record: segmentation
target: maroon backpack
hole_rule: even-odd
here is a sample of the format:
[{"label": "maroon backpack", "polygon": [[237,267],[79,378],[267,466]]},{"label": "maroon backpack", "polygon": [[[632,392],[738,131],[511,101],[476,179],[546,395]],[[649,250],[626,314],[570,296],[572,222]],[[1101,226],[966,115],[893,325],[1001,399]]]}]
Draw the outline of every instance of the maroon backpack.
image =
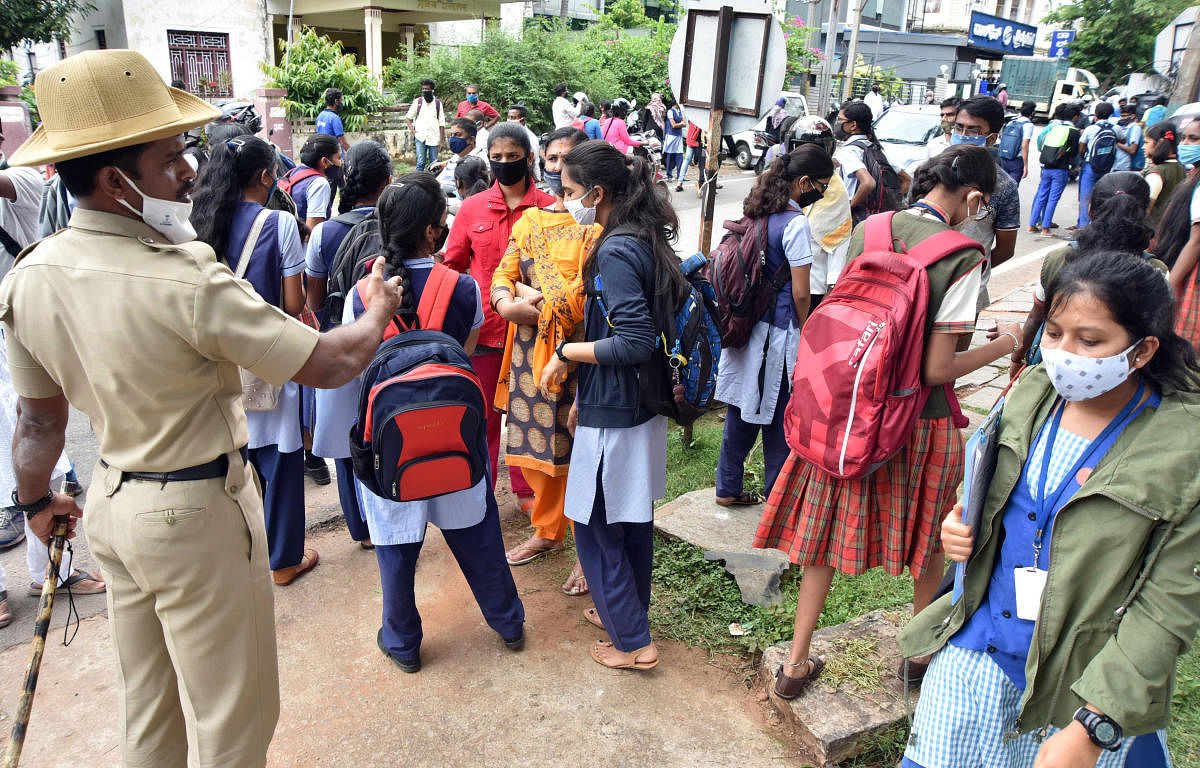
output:
[{"label": "maroon backpack", "polygon": [[[928,267],[959,250],[982,247],[961,233],[950,230],[937,233],[910,250],[894,251],[891,227],[894,211],[874,215],[865,220],[864,252],[848,264],[835,285],[803,325],[793,380],[793,391],[785,412],[785,437],[789,447],[805,460],[837,478],[850,479],[865,476],[892,457],[907,443],[931,390],[922,383],[922,363],[929,296]],[[945,387],[952,411],[957,411],[957,401],[950,386]],[[961,411],[954,418],[961,424]]]},{"label": "maroon backpack", "polygon": [[727,231],[715,250],[710,255],[706,275],[715,292],[722,349],[741,348],[748,343],[751,330],[771,305],[777,292],[791,281],[789,264],[784,259],[773,275],[767,276],[768,230],[768,217],[753,219],[744,216],[736,221],[725,221],[724,226]]}]

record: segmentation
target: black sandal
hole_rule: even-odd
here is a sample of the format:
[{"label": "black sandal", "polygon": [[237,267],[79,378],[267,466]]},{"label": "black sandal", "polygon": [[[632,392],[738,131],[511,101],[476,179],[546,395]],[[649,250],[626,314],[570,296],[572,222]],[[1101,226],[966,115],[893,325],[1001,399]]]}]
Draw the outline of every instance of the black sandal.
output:
[{"label": "black sandal", "polygon": [[763,502],[763,498],[758,494],[744,492],[738,496],[732,497],[716,497],[715,501],[717,505],[725,507],[746,506],[750,506],[759,504]]},{"label": "black sandal", "polygon": [[[789,700],[796,698],[819,676],[825,665],[825,661],[818,657],[810,656],[805,662],[795,665],[788,662],[778,670],[773,688],[774,694],[782,699]],[[811,671],[802,677],[793,677],[784,673],[784,666],[802,667],[806,665],[811,665]]]}]

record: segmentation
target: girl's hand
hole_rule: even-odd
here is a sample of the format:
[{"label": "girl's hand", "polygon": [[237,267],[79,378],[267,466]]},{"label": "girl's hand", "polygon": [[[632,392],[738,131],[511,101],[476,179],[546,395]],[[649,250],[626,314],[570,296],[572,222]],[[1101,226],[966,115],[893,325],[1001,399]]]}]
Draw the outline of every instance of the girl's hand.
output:
[{"label": "girl's hand", "polygon": [[567,372],[567,365],[559,358],[557,354],[553,354],[544,366],[539,388],[544,397],[551,399],[561,391],[560,383],[565,380]]},{"label": "girl's hand", "polygon": [[1101,748],[1092,743],[1083,725],[1073,720],[1069,725],[1049,738],[1040,746],[1035,759],[1034,768],[1093,768],[1101,754]]},{"label": "girl's hand", "polygon": [[999,323],[987,332],[987,339],[991,341],[1002,337],[1013,343],[1013,347],[1005,354],[1012,355],[1017,352],[1021,344],[1021,340],[1023,332],[1023,328],[1020,324],[1013,322],[1009,322]]},{"label": "girl's hand", "polygon": [[955,562],[964,563],[968,560],[973,548],[973,533],[971,527],[961,522],[962,508],[960,504],[956,504],[943,521],[941,529],[941,539],[944,550],[948,558]]},{"label": "girl's hand", "polygon": [[537,326],[540,314],[535,301],[542,299],[540,293],[535,297],[513,299],[509,297],[504,297],[497,300],[496,305],[496,313],[505,319],[518,325]]}]

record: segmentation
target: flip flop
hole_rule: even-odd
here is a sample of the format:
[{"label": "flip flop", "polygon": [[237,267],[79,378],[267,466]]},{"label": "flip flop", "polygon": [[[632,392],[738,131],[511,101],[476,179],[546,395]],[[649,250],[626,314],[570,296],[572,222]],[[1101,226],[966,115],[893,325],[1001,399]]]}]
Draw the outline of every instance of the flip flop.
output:
[{"label": "flip flop", "polygon": [[[623,652],[616,650],[612,643],[607,641],[596,641],[591,647],[590,652],[593,659],[598,663],[610,669],[648,670],[657,666],[659,662],[659,657],[649,662],[641,662],[637,660],[640,655],[653,646],[649,645],[631,652]],[[600,652],[611,648],[620,660],[618,663],[611,663],[602,659]]]},{"label": "flip flop", "polygon": [[759,504],[763,502],[762,497],[756,493],[744,493],[735,497],[716,497],[715,501],[717,505],[725,507],[747,506],[751,506]]},{"label": "flip flop", "polygon": [[[562,551],[564,547],[563,543],[559,542],[557,544],[541,549],[536,550],[532,555],[518,559],[513,559],[506,552],[506,560],[510,566],[518,566],[530,563],[552,552]],[[514,552],[528,551],[533,548],[526,542],[518,547]]]},{"label": "flip flop", "polygon": [[[61,584],[57,587],[56,592],[63,592],[69,586],[74,594],[80,595],[103,594],[106,590],[106,585],[100,577],[94,574],[90,574],[79,569],[74,569],[71,575]],[[28,590],[28,594],[35,597],[41,594],[43,585],[31,582]],[[86,582],[91,582],[90,586],[80,586]]]},{"label": "flip flop", "polygon": [[[562,587],[563,593],[569,596],[583,596],[590,592],[586,577],[580,569],[578,573],[574,571]],[[576,569],[580,568],[577,562]]]},{"label": "flip flop", "polygon": [[591,624],[603,631],[605,628],[601,619],[598,614],[597,610],[593,607],[585,610],[583,613],[584,618]]},{"label": "flip flop", "polygon": [[7,591],[0,591],[0,628],[6,627],[12,622],[13,616],[9,609],[7,601]]}]

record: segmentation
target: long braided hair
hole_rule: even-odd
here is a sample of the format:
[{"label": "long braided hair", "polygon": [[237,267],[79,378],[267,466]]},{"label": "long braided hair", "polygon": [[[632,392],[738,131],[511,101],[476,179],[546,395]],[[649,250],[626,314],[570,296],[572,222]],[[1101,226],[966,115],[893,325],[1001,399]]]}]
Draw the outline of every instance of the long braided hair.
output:
[{"label": "long braided hair", "polygon": [[404,261],[424,256],[420,249],[428,226],[438,226],[446,209],[446,198],[434,176],[423,172],[405,174],[384,189],[377,203],[376,210],[379,221],[381,243],[387,266],[385,272],[387,277],[400,276],[404,295],[398,313],[409,326],[416,315],[416,304],[413,294],[409,271]]}]

